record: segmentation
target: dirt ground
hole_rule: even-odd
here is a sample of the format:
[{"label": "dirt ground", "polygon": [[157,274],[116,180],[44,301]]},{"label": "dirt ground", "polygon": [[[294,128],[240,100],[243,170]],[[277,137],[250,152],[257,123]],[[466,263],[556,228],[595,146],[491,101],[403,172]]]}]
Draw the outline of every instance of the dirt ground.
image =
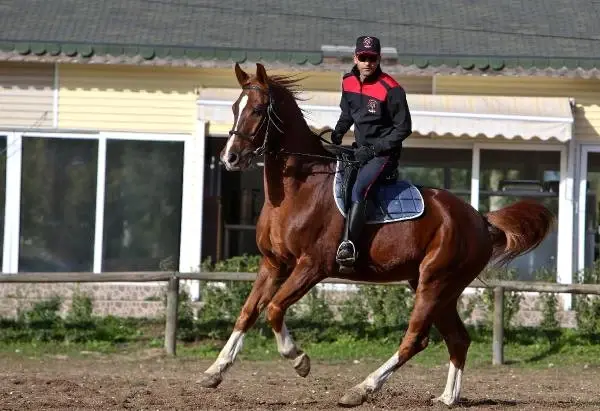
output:
[{"label": "dirt ground", "polygon": [[[297,376],[289,363],[284,360],[268,362],[238,361],[228,373],[223,383],[215,390],[200,388],[195,382],[210,363],[182,358],[165,358],[160,350],[151,350],[137,356],[85,354],[80,358],[70,358],[63,356],[47,356],[37,359],[0,353],[0,410],[78,409],[119,410],[124,409],[147,410],[206,410],[210,409],[243,410],[293,410],[336,409],[338,400],[348,388],[359,382],[380,364],[347,362],[335,364],[313,361],[311,374],[305,379]],[[526,370],[509,366],[497,367],[492,366],[466,370],[463,381],[462,402],[460,408],[492,410],[508,409],[513,410],[553,409],[574,410],[600,410],[600,368],[583,366],[537,370]],[[377,409],[443,409],[447,407],[431,404],[431,399],[443,391],[447,370],[445,366],[429,367],[408,364],[397,372],[381,390],[356,410]]]}]

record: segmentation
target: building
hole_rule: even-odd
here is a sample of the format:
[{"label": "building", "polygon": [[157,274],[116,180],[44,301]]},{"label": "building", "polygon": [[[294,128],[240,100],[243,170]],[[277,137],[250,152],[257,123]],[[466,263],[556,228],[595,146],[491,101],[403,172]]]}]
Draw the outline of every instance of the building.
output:
[{"label": "building", "polygon": [[527,195],[541,198],[559,216],[556,230],[540,248],[515,263],[523,279],[542,266],[555,271],[558,282],[572,283],[575,273],[598,259],[600,164],[600,10],[591,2],[532,0],[521,6],[500,7],[491,0],[472,2],[411,1],[392,11],[380,5],[358,9],[350,2],[312,2],[313,7],[285,1],[254,9],[252,2],[233,1],[215,6],[198,1],[118,1],[6,0],[0,6],[0,142],[6,154],[0,177],[3,226],[2,270],[6,273],[25,271],[125,271],[176,268],[182,271],[195,270],[207,255],[217,259],[254,250],[253,226],[262,201],[260,172],[224,173],[218,165],[218,154],[232,122],[230,105],[240,92],[233,71],[234,61],[249,67],[259,60],[270,70],[307,76],[304,84],[310,120],[315,127],[332,126],[337,118],[341,77],[349,67],[354,38],[367,32],[379,36],[383,44],[383,67],[406,88],[416,130],[407,143],[402,163],[405,178],[455,191],[480,210],[490,210]]}]

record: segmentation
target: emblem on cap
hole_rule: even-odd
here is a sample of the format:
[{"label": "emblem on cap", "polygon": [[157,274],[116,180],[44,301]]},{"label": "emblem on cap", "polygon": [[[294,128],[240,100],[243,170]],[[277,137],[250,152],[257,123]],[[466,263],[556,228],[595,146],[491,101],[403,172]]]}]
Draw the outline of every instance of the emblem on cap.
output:
[{"label": "emblem on cap", "polygon": [[376,113],[377,105],[377,101],[374,99],[369,99],[368,103],[367,104],[367,108],[368,112],[372,113]]},{"label": "emblem on cap", "polygon": [[363,40],[363,44],[365,48],[371,48],[373,45],[373,39],[370,37],[365,37]]}]

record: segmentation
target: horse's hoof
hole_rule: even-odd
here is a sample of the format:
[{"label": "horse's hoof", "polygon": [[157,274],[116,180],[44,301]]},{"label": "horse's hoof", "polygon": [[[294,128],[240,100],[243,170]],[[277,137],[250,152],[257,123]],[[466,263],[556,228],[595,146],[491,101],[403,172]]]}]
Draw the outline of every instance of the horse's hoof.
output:
[{"label": "horse's hoof", "polygon": [[353,388],[346,393],[338,402],[338,405],[345,407],[353,407],[361,405],[367,398],[367,392],[363,391]]},{"label": "horse's hoof", "polygon": [[222,381],[222,377],[218,374],[204,374],[203,378],[199,379],[197,382],[199,385],[205,388],[215,388],[219,386],[219,385]]},{"label": "horse's hoof", "polygon": [[453,399],[449,398],[442,395],[442,396],[437,397],[432,399],[433,403],[433,404],[437,404],[441,406],[444,406],[451,407],[457,403],[458,402]]},{"label": "horse's hoof", "polygon": [[298,375],[302,377],[306,377],[310,372],[311,365],[310,364],[310,360],[309,356],[305,353],[302,353],[300,356],[295,359],[294,363],[294,367]]}]

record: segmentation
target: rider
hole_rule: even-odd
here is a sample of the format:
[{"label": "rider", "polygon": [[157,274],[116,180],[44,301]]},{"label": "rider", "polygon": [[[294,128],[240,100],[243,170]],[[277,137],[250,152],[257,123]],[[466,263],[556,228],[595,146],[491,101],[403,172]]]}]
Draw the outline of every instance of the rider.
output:
[{"label": "rider", "polygon": [[344,135],[354,123],[354,133],[357,148],[354,155],[360,166],[352,191],[352,203],[347,216],[343,239],[338,248],[336,259],[341,266],[351,267],[357,259],[357,245],[366,217],[366,201],[369,190],[384,170],[396,169],[403,142],[412,132],[411,117],[404,89],[389,75],[380,69],[381,49],[379,38],[371,36],[361,36],[357,38],[354,59],[355,64],[350,73],[344,75],[342,84],[341,115],[331,136],[333,144],[341,144]]}]

